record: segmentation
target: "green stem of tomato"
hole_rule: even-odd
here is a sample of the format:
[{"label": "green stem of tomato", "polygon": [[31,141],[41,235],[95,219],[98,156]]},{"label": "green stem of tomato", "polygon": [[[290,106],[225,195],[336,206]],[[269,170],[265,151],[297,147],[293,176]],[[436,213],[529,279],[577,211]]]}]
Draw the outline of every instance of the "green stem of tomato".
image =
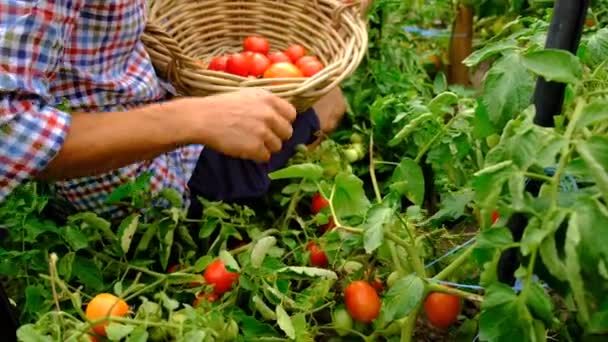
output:
[{"label": "green stem of tomato", "polygon": [[369,164],[370,176],[372,183],[377,202],[380,203],[382,202],[382,198],[381,194],[377,180],[375,171],[374,150],[374,145],[373,130],[370,135],[369,154],[370,162]]},{"label": "green stem of tomato", "polygon": [[474,245],[471,245],[466,248],[464,252],[462,253],[455,259],[449,265],[436,275],[432,279],[439,280],[444,280],[453,274],[452,273],[466,262],[474,250]]},{"label": "green stem of tomato", "polygon": [[420,302],[412,312],[408,316],[402,325],[401,336],[400,342],[411,342],[412,340],[417,319],[422,306],[422,302]]},{"label": "green stem of tomato", "polygon": [[304,182],[304,180],[300,181],[300,182],[296,191],[292,196],[286,213],[283,221],[281,225],[281,230],[283,231],[287,230],[289,220],[295,210],[298,203],[301,198],[300,196],[301,190],[301,188]]},{"label": "green stem of tomato", "polygon": [[427,285],[427,290],[430,292],[444,293],[460,297],[467,300],[474,302],[478,302],[480,303],[484,301],[483,296],[468,292],[457,289],[451,288],[443,285],[430,282]]},{"label": "green stem of tomato", "polygon": [[82,319],[86,321],[87,320],[86,315],[79,304],[79,302],[73,294],[73,293],[69,291],[69,290],[65,284],[62,280],[56,277],[54,278],[50,278],[52,277],[42,274],[41,273],[40,277],[55,283],[62,291],[64,293],[68,296],[76,312],[81,318]]}]

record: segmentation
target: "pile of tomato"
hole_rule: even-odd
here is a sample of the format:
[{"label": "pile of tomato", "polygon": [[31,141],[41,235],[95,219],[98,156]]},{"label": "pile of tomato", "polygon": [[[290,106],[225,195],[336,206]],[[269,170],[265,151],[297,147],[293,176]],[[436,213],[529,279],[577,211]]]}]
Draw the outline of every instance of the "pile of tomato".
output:
[{"label": "pile of tomato", "polygon": [[256,78],[296,78],[311,77],[318,73],[324,69],[324,65],[317,57],[313,56],[307,55],[307,51],[302,45],[298,44],[291,45],[284,51],[277,51],[271,52],[271,48],[270,44],[266,38],[259,36],[248,36],[243,43],[243,52],[234,54],[218,56],[212,59],[206,69],[210,70],[227,73],[243,77]]}]

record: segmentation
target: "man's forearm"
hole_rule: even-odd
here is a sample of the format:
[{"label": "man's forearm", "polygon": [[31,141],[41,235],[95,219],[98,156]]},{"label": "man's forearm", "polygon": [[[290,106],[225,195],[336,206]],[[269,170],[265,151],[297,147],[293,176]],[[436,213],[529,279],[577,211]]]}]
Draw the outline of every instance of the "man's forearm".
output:
[{"label": "man's forearm", "polygon": [[37,178],[44,180],[59,180],[96,175],[140,161],[152,159],[163,153],[171,151],[178,147],[191,143],[192,129],[187,117],[176,109],[173,102],[145,106],[126,112],[98,113],[80,113],[72,115],[72,123],[63,147],[47,168],[39,173]]}]

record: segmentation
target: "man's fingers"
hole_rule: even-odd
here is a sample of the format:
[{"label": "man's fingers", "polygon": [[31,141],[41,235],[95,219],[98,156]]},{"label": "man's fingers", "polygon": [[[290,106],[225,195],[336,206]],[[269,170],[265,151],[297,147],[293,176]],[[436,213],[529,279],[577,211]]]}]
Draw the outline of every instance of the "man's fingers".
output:
[{"label": "man's fingers", "polygon": [[283,141],[290,139],[293,134],[293,128],[291,123],[281,116],[273,115],[270,119],[270,128],[279,139]]},{"label": "man's fingers", "polygon": [[273,95],[269,97],[270,103],[277,112],[289,122],[293,122],[296,118],[297,113],[295,107],[285,100],[277,96]]}]

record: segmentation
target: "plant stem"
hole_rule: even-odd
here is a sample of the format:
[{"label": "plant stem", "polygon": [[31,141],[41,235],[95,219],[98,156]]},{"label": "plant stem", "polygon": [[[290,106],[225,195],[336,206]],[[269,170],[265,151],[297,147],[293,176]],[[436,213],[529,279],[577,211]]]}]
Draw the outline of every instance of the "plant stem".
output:
[{"label": "plant stem", "polygon": [[474,245],[471,245],[466,248],[464,252],[455,259],[445,268],[432,278],[438,280],[444,280],[450,276],[457,269],[469,258],[472,253],[474,249]]},{"label": "plant stem", "polygon": [[408,316],[404,323],[403,322],[401,333],[401,337],[400,342],[411,342],[412,340],[416,324],[417,318],[422,307],[422,300],[416,307]]},{"label": "plant stem", "polygon": [[292,214],[294,212],[297,205],[300,199],[301,188],[303,183],[304,183],[304,180],[301,180],[296,191],[292,196],[286,213],[283,222],[281,226],[281,230],[283,230],[283,231],[287,229],[287,225]]},{"label": "plant stem", "polygon": [[403,247],[406,250],[410,257],[413,269],[417,273],[419,277],[426,278],[426,271],[423,264],[421,259],[418,254],[415,248],[394,233],[390,231],[386,231],[385,236],[396,244]]},{"label": "plant stem", "polygon": [[477,294],[471,293],[457,289],[451,288],[443,285],[430,282],[426,285],[429,292],[433,292],[444,293],[454,295],[465,299],[470,301],[482,303],[484,299],[483,296]]},{"label": "plant stem", "polygon": [[459,113],[456,113],[450,120],[447,124],[443,126],[439,132],[431,139],[425,144],[419,152],[415,160],[416,163],[420,163],[420,162],[424,156],[428,151],[435,143],[437,139],[438,139],[444,134],[447,129],[449,129],[459,115]]},{"label": "plant stem", "polygon": [[382,202],[382,198],[375,172],[374,151],[374,142],[373,131],[370,135],[370,144],[369,148],[370,162],[369,164],[370,176],[372,183],[377,202],[380,203]]}]

